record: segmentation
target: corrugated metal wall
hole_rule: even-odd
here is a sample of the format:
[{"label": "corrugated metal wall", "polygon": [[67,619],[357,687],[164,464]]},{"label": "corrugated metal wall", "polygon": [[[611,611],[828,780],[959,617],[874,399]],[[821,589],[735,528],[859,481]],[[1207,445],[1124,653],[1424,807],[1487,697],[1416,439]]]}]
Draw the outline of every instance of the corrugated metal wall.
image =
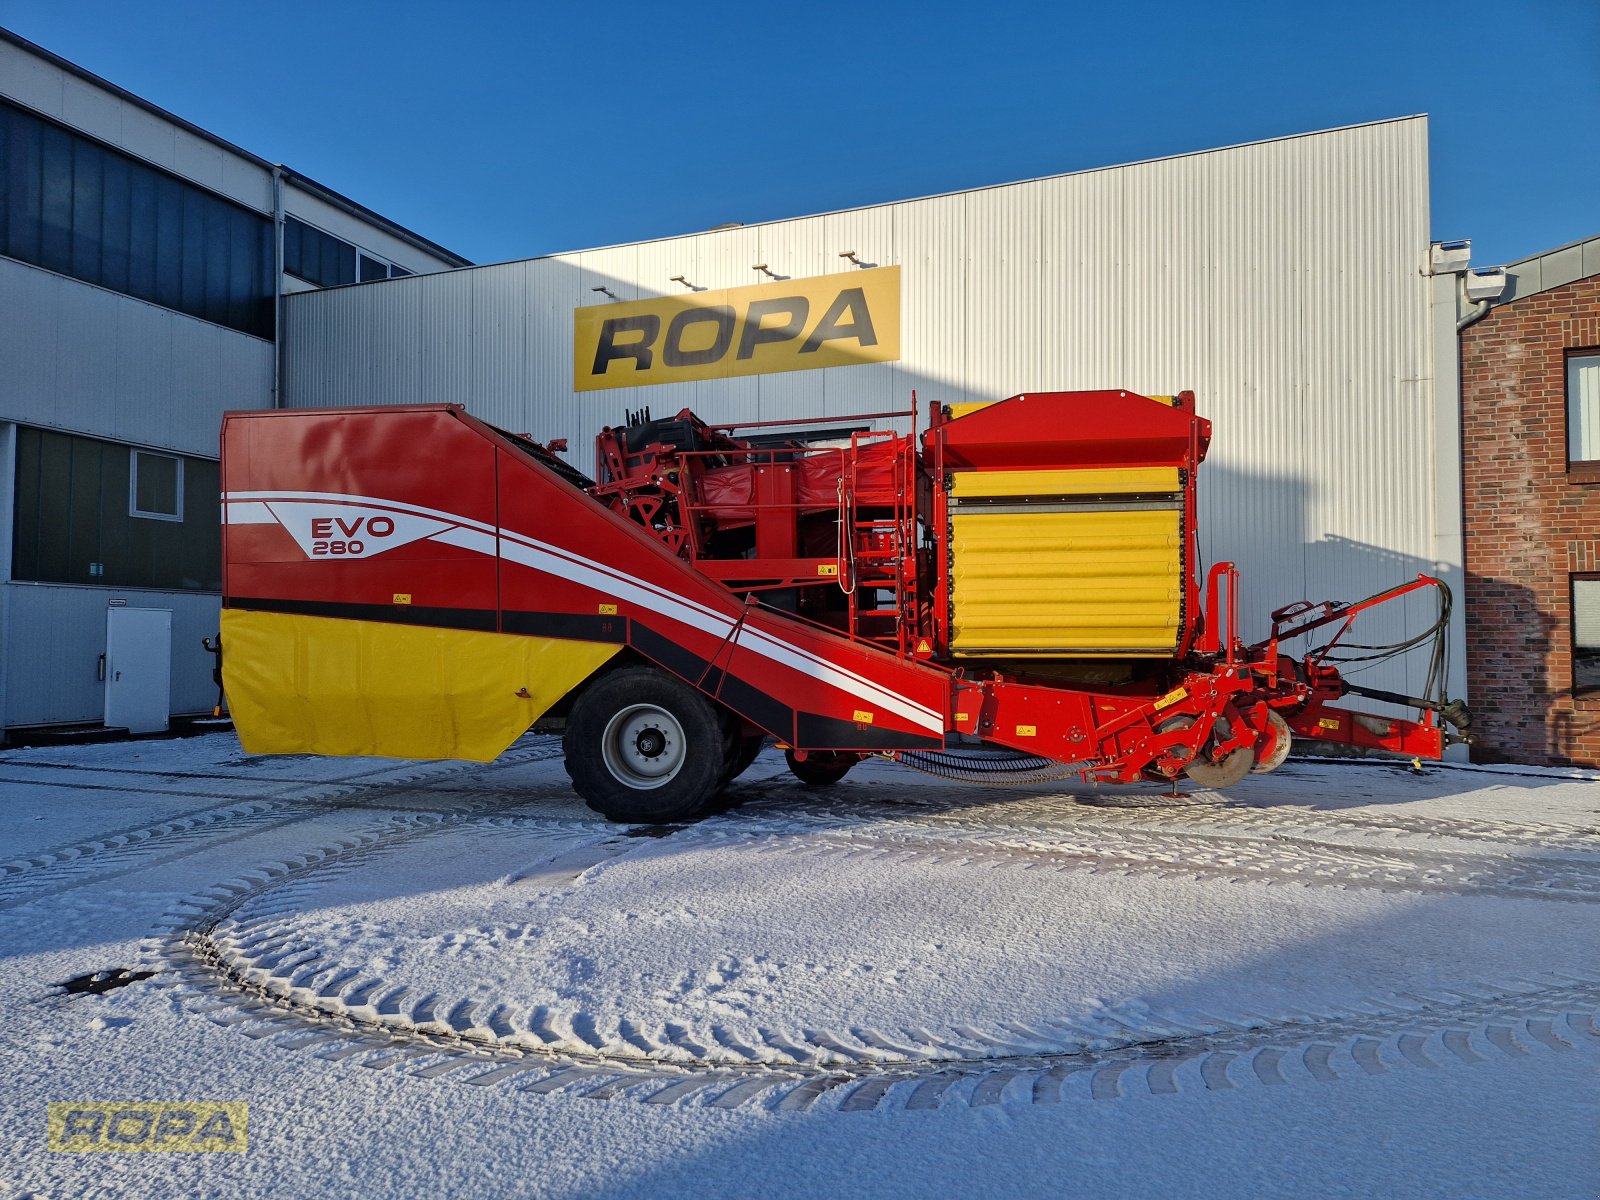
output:
[{"label": "corrugated metal wall", "polygon": [[0,418],[212,457],[217,455],[221,412],[231,408],[260,407],[270,403],[274,350],[272,343],[1,257],[0,261]]},{"label": "corrugated metal wall", "polygon": [[[713,422],[858,413],[905,407],[913,388],[923,402],[1002,398],[1020,391],[1117,387],[1161,394],[1193,388],[1217,435],[1202,479],[1204,555],[1236,559],[1245,572],[1243,612],[1255,615],[1300,598],[1357,598],[1434,565],[1436,455],[1456,449],[1436,446],[1429,279],[1420,273],[1429,247],[1426,119],[1418,117],[903,203],[293,297],[287,300],[286,395],[295,406],[455,400],[489,421],[544,438],[567,437],[587,470],[589,438],[628,409],[648,404],[658,414],[689,406]],[[850,270],[840,252],[855,251],[862,263],[903,267],[902,360],[892,363],[582,394],[572,391],[572,309],[610,302],[598,285],[627,300],[680,292],[673,275],[710,289],[764,282],[753,263],[794,278]],[[1370,675],[1377,686],[1420,687],[1419,672]],[[1391,621],[1366,632],[1399,633]]]},{"label": "corrugated metal wall", "polygon": [[13,638],[4,679],[6,714],[13,725],[68,723],[99,719],[104,711],[104,685],[97,674],[97,657],[104,648],[108,598],[124,597],[131,607],[172,609],[171,712],[181,714],[208,713],[217,698],[211,675],[215,660],[202,646],[202,638],[217,635],[220,601],[218,595],[46,585],[10,584],[6,585],[12,629],[36,631],[30,636]]}]

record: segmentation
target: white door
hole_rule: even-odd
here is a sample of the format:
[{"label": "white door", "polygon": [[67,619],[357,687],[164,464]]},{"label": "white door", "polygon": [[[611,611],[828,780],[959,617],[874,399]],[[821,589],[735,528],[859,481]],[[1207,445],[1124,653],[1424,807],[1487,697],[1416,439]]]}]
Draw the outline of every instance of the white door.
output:
[{"label": "white door", "polygon": [[125,728],[132,733],[162,732],[169,728],[171,664],[171,610],[127,607],[107,608],[104,724],[109,728]]}]

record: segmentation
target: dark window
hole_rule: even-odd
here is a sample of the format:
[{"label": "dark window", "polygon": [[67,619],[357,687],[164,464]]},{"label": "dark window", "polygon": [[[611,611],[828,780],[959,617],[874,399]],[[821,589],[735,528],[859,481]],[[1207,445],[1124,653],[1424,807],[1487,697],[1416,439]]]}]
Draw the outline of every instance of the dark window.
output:
[{"label": "dark window", "polygon": [[7,155],[0,176],[0,203],[5,205],[7,218],[1,250],[10,257],[34,263],[40,260],[42,231],[42,126],[35,122],[25,122],[15,119],[15,111],[0,105],[0,120],[6,127]]},{"label": "dark window", "polygon": [[284,218],[284,271],[307,282],[324,287],[377,280],[413,273],[403,268],[394,267],[374,255],[359,250],[355,245],[316,228],[290,215]]},{"label": "dark window", "polygon": [[390,269],[390,277],[395,278],[413,275],[413,272],[396,264],[391,264]]},{"label": "dark window", "polygon": [[130,516],[177,520],[182,520],[182,485],[183,463],[178,457],[135,449],[132,453],[132,481],[130,489]]},{"label": "dark window", "polygon": [[[285,271],[307,282],[321,286],[332,286],[355,281],[356,248],[291,216],[286,216],[284,221],[285,239]],[[349,260],[348,270],[344,269],[344,258]]]},{"label": "dark window", "polygon": [[216,461],[141,450],[120,444],[28,427],[17,428],[17,443],[13,578],[27,581],[188,590],[221,590],[219,468]]},{"label": "dark window", "polygon": [[272,337],[272,243],[270,219],[12,105],[0,102],[0,254],[261,337]]},{"label": "dark window", "polygon": [[106,156],[103,165],[103,215],[101,245],[101,281],[103,286],[125,294],[133,294],[129,270],[131,241],[132,185],[129,163],[122,156]]},{"label": "dark window", "polygon": [[1571,596],[1573,648],[1573,689],[1575,693],[1600,693],[1600,575],[1571,577]]},{"label": "dark window", "polygon": [[1567,426],[1568,432],[1568,457],[1571,462],[1600,462],[1600,350],[1569,354],[1566,361]]},{"label": "dark window", "polygon": [[103,177],[105,155],[96,144],[81,140],[73,140],[72,221],[72,260],[70,274],[79,279],[98,281],[102,278]]},{"label": "dark window", "polygon": [[42,132],[42,195],[41,246],[38,265],[63,274],[70,274],[72,267],[71,239],[73,212],[73,171],[72,138],[66,131],[47,125]]}]

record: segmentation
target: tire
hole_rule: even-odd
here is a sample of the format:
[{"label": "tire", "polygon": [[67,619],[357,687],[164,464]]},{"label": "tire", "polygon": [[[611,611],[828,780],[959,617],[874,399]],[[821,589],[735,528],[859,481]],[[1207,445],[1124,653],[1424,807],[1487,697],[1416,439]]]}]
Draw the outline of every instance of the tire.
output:
[{"label": "tire", "polygon": [[671,675],[652,667],[631,667],[600,676],[583,691],[571,708],[563,741],[567,770],[575,789],[590,808],[617,822],[660,823],[695,816],[716,793],[725,768],[724,730],[715,706],[702,694]]},{"label": "tire", "polygon": [[812,786],[830,786],[839,782],[860,759],[858,755],[838,753],[812,752],[803,760],[797,759],[793,750],[787,750],[786,760],[790,770],[800,781]]},{"label": "tire", "polygon": [[734,781],[753,764],[765,743],[765,735],[758,734],[747,737],[739,736],[735,738],[734,745],[724,771],[722,786],[726,786]]}]

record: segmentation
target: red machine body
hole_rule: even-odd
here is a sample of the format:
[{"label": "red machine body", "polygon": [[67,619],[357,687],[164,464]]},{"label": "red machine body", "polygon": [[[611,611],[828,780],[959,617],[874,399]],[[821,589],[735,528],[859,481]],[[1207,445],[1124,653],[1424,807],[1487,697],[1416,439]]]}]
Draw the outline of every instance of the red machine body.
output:
[{"label": "red machine body", "polygon": [[[1196,478],[1212,432],[1189,395],[1152,399],[1125,392],[1027,394],[988,406],[932,407],[920,432],[915,411],[771,426],[710,426],[686,411],[663,421],[641,414],[597,437],[595,481],[580,475],[547,448],[445,406],[230,413],[223,431],[226,614],[250,649],[224,657],[241,729],[290,729],[281,712],[317,700],[304,677],[268,679],[267,657],[290,653],[265,614],[314,621],[292,630],[302,659],[309,644],[335,656],[356,624],[436,631],[426,647],[389,652],[440,657],[444,630],[592,649],[605,665],[590,668],[569,655],[540,712],[504,715],[510,729],[576,710],[595,679],[628,663],[665,673],[709,702],[726,731],[719,780],[751,740],[769,734],[791,750],[791,763],[839,773],[863,753],[885,753],[908,760],[968,748],[1030,756],[1106,782],[1189,776],[1217,787],[1282,762],[1291,735],[1437,758],[1450,738],[1438,714],[1466,717],[1443,699],[1416,699],[1417,721],[1374,717],[1333,706],[1346,689],[1331,657],[1350,622],[1368,606],[1439,582],[1425,576],[1358,605],[1298,605],[1277,614],[1272,638],[1248,647],[1237,637],[1234,568],[1219,562],[1202,579],[1196,547]],[[1323,626],[1339,626],[1329,645],[1291,659],[1281,644]],[[653,749],[660,739],[646,722],[623,750]],[[390,708],[425,700],[391,684]],[[911,424],[909,434],[869,427],[883,417]],[[358,752],[395,752],[378,734]],[[313,736],[279,732],[274,749]]]}]

